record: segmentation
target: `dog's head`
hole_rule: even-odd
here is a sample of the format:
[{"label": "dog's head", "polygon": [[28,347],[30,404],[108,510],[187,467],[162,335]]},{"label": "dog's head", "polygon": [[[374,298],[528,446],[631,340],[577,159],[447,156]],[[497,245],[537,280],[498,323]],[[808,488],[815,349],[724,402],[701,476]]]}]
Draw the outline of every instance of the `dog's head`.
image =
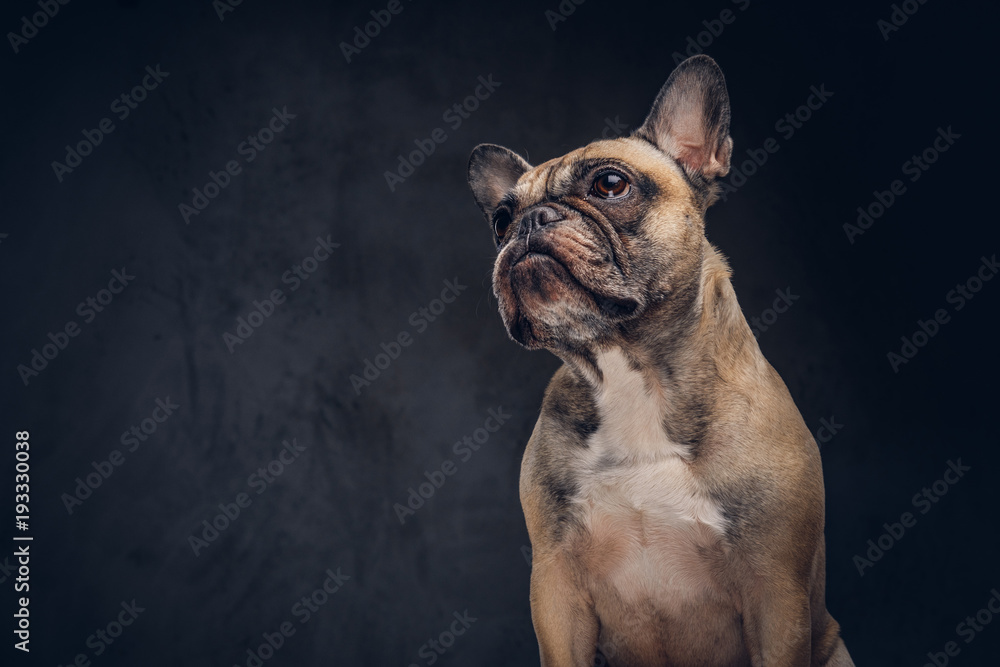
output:
[{"label": "dog's head", "polygon": [[729,136],[729,103],[723,75],[711,57],[697,56],[680,63],[661,89],[644,124],[628,138],[598,141],[535,167],[507,148],[486,144],[475,147],[469,163],[469,181],[477,202],[491,224],[498,250],[493,279],[500,311],[511,338],[527,348],[577,351],[613,341],[623,328],[666,302],[691,298],[699,277],[703,250],[705,210],[715,198],[715,179],[728,173],[733,142]]}]

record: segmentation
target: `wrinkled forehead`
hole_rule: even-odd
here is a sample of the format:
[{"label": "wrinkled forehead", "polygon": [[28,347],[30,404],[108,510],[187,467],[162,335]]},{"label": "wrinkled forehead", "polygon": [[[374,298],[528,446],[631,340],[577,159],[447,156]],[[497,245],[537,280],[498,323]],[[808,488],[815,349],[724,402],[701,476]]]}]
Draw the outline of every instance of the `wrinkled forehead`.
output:
[{"label": "wrinkled forehead", "polygon": [[689,196],[689,190],[685,177],[676,163],[651,144],[637,138],[620,138],[595,142],[564,155],[541,164],[526,172],[519,178],[510,194],[522,205],[559,198],[579,190],[578,180],[596,166],[621,166],[638,173],[651,181],[656,187],[657,192],[668,197]]}]

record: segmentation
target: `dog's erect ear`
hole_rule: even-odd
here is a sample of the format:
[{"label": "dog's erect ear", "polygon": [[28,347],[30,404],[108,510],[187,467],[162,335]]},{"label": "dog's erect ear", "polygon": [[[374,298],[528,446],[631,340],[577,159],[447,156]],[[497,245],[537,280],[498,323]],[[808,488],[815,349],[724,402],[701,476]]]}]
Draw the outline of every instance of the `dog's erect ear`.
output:
[{"label": "dog's erect ear", "polygon": [[514,185],[520,176],[531,169],[531,165],[518,155],[507,148],[491,144],[480,144],[473,149],[468,166],[468,180],[476,201],[488,220],[492,217],[493,213],[501,199]]},{"label": "dog's erect ear", "polygon": [[634,134],[651,142],[679,162],[691,177],[708,181],[729,173],[733,142],[729,135],[730,107],[724,76],[715,61],[706,55],[697,55],[684,61],[673,71],[660,91],[644,124]]}]

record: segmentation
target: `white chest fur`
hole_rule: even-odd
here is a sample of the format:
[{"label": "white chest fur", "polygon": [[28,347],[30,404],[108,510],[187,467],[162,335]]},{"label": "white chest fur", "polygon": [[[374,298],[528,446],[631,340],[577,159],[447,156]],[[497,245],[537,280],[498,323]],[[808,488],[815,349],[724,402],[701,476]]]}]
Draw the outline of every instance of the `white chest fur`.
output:
[{"label": "white chest fur", "polygon": [[662,425],[665,401],[670,399],[655,382],[648,382],[646,376],[630,366],[620,349],[600,353],[597,362],[604,376],[595,396],[601,423],[577,461],[580,507],[585,537],[580,546],[592,572],[623,593],[659,598],[660,594],[674,596],[685,591],[694,594],[704,586],[708,568],[699,553],[718,544],[725,530],[725,520],[717,503],[705,493],[692,471],[690,451],[668,438]]}]

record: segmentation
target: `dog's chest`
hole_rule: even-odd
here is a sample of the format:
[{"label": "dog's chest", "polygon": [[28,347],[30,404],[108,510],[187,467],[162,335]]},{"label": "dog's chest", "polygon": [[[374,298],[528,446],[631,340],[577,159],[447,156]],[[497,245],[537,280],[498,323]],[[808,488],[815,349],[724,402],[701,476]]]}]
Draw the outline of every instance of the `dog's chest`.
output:
[{"label": "dog's chest", "polygon": [[606,471],[581,484],[578,500],[582,522],[572,549],[596,595],[601,590],[629,603],[652,603],[653,608],[665,610],[685,601],[697,599],[717,589],[715,569],[723,542],[723,519],[716,505],[699,495],[684,462],[676,458],[669,458],[658,462]]},{"label": "dog's chest", "polygon": [[669,399],[652,391],[640,372],[630,369],[621,353],[605,353],[599,358],[605,381],[595,396],[601,423],[577,462],[578,493],[576,497],[581,523],[573,552],[596,586],[630,602],[652,602],[654,607],[675,606],[715,589],[712,571],[713,558],[720,552],[726,524],[718,504],[708,496],[694,472],[688,451],[669,440],[662,426],[662,401]]}]

